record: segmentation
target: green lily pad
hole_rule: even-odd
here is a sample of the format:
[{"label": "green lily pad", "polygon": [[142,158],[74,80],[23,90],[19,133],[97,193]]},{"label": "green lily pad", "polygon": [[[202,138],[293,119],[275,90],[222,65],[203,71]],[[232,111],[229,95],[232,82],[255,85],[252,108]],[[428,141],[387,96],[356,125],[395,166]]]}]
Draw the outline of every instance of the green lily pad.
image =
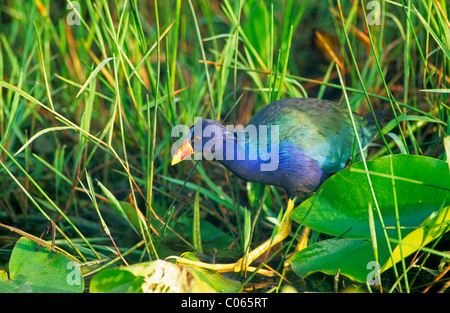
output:
[{"label": "green lily pad", "polygon": [[9,278],[5,271],[0,276],[0,292],[27,293],[42,293],[46,292],[57,293],[81,293],[84,288],[84,283],[79,266],[68,257],[60,253],[54,253],[47,249],[41,246],[35,251],[37,244],[28,238],[23,237],[18,240],[15,246],[12,253],[9,264]]},{"label": "green lily pad", "polygon": [[141,293],[142,291],[141,286],[144,280],[144,276],[135,276],[132,272],[125,270],[121,268],[110,269],[104,270],[94,276],[90,283],[90,293]]},{"label": "green lily pad", "polygon": [[[377,259],[378,267],[383,271],[391,267],[393,258],[395,263],[419,249],[436,238],[449,229],[448,224],[450,217],[447,213],[448,209],[450,182],[450,175],[447,163],[436,159],[421,156],[401,155],[394,155],[367,162],[372,188],[368,183],[367,176],[362,163],[358,163],[334,175],[324,183],[316,194],[297,207],[292,214],[292,219],[315,230],[342,238],[319,242],[297,253],[291,260],[292,269],[302,276],[318,271],[334,275],[339,268],[341,274],[362,282],[372,279],[374,274],[372,265]],[[372,190],[375,195],[381,214],[376,213]],[[401,226],[401,237],[398,236],[397,223]],[[386,226],[387,239],[381,222]],[[399,242],[402,242],[402,254],[400,254]],[[389,242],[391,246],[392,256],[388,247]],[[372,232],[370,225],[372,221],[374,225]],[[377,257],[375,257],[374,247],[375,245]],[[372,213],[368,213],[371,206]]]},{"label": "green lily pad", "polygon": [[406,237],[402,238],[401,243],[396,244],[397,240],[392,240],[392,256],[389,252],[386,242],[382,239],[377,240],[378,263],[374,254],[373,244],[371,240],[362,240],[334,238],[321,241],[309,246],[295,254],[291,260],[291,265],[294,271],[300,276],[305,277],[316,272],[322,272],[329,275],[335,275],[339,269],[339,273],[359,282],[375,281],[375,277],[378,272],[381,273],[390,268],[392,264],[400,261],[402,257],[406,257],[437,238],[450,229],[450,206],[443,208],[437,212],[433,212],[430,217],[425,220],[420,227],[409,233]]},{"label": "green lily pad", "polygon": [[[373,189],[380,209],[383,222],[389,228],[387,233],[396,237],[397,231],[395,227],[397,223],[396,218],[395,207],[397,202],[400,224],[402,228],[402,234],[405,235],[421,224],[431,213],[440,209],[446,201],[450,201],[448,197],[450,188],[450,173],[446,162],[428,157],[407,155],[391,155],[367,162]],[[318,231],[332,235],[355,239],[371,239],[369,224],[368,207],[376,208],[362,161],[335,174],[324,183],[315,195],[305,201],[293,211],[291,218],[295,221]],[[373,211],[376,232],[376,236],[384,236],[377,210]],[[395,197],[393,182],[395,182]],[[391,174],[391,161],[393,170]]]},{"label": "green lily pad", "polygon": [[319,271],[329,275],[335,275],[338,271],[351,279],[358,281],[364,281],[373,277],[369,277],[370,271],[366,266],[361,266],[361,264],[366,265],[375,260],[371,243],[368,241],[348,239],[343,239],[333,238],[335,239],[324,240],[314,244],[300,251],[293,256],[291,260],[291,265],[294,271],[300,276],[305,277],[311,274]]}]

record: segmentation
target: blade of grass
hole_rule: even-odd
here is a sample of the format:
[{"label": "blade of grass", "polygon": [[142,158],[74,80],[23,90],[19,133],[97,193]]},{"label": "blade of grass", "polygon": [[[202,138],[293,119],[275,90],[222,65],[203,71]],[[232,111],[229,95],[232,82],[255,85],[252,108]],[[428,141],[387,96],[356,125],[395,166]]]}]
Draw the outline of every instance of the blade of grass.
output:
[{"label": "blade of grass", "polygon": [[200,220],[200,212],[199,199],[200,191],[198,188],[195,194],[194,205],[193,227],[193,245],[197,252],[198,251],[201,255],[203,252],[201,235]]},{"label": "blade of grass", "polygon": [[214,96],[211,81],[207,63],[207,61],[203,44],[203,42],[200,31],[198,22],[194,8],[191,0],[188,0],[195,26],[197,37],[199,44],[202,56],[207,82],[208,91],[209,95],[209,99],[211,110],[213,115],[213,119],[216,120],[217,119],[217,115],[215,111]]},{"label": "blade of grass", "polygon": [[170,82],[170,87],[171,85],[174,89],[175,83],[176,68],[177,58],[177,52],[179,36],[179,32],[181,17],[181,0],[176,0],[175,9],[175,18],[173,26],[174,28],[172,33],[171,50],[171,55]]},{"label": "blade of grass", "polygon": [[[8,139],[13,127],[13,123],[15,123],[17,116],[19,105],[19,101],[20,97],[19,94],[15,94],[12,102],[10,110],[6,110],[4,111],[9,111],[9,116],[7,125],[2,138],[0,141],[0,144],[5,145],[7,139]],[[22,72],[19,78],[18,87],[18,89],[22,88],[23,78],[24,74]],[[1,117],[2,115],[3,117],[3,109],[1,114],[0,112]]]},{"label": "blade of grass", "polygon": [[94,70],[90,75],[84,84],[79,91],[76,96],[76,98],[85,90],[93,78],[97,76],[98,72],[110,61],[114,59],[111,57],[109,57],[102,61]]},{"label": "blade of grass", "polygon": [[[408,279],[406,266],[403,251],[402,240],[401,229],[399,212],[398,207],[397,194],[396,190],[395,179],[392,179],[393,197],[394,209],[395,213],[396,225],[398,240],[398,244],[400,252],[401,262],[403,272],[404,276],[404,281],[407,294],[408,293],[410,293],[410,289]],[[395,176],[394,172],[392,159],[390,159],[390,171],[392,176]]]},{"label": "blade of grass", "polygon": [[279,100],[281,97],[281,93],[283,89],[284,80],[286,75],[287,67],[289,60],[291,45],[293,33],[293,25],[290,26],[290,27],[288,39],[287,46],[285,53],[285,58],[283,63],[283,67],[281,72],[281,76],[279,82],[279,84],[275,100]]},{"label": "blade of grass", "polygon": [[[148,132],[147,161],[147,202],[150,207],[152,204],[153,188],[154,168],[156,140],[157,119],[158,107],[157,102],[159,93],[160,81],[160,42],[158,39],[157,44],[157,73],[156,90],[154,100],[154,113],[152,123],[150,120],[150,109],[147,110],[147,121],[148,125],[152,125],[152,130],[150,133],[150,127]],[[158,8],[158,4],[157,0],[154,1],[155,11],[155,20],[157,32],[157,38],[161,37],[160,36],[159,21]],[[150,210],[147,210],[147,218],[150,223]]]},{"label": "blade of grass", "polygon": [[12,156],[16,156],[19,154],[31,144],[34,140],[47,133],[57,131],[72,129],[74,129],[74,127],[70,126],[56,126],[58,127],[54,127],[46,128],[40,131],[34,135],[23,144],[22,147]]},{"label": "blade of grass", "polygon": [[34,22],[36,32],[40,55],[41,66],[44,78],[44,80],[48,97],[49,103],[51,108],[54,110],[53,100],[52,100],[49,83],[47,78],[47,74],[46,65],[44,59],[44,54],[42,50],[41,39],[41,34],[39,34],[39,32],[35,23]]},{"label": "blade of grass", "polygon": [[[373,250],[377,273],[375,277],[375,279],[378,283],[380,287],[380,291],[381,293],[383,289],[382,287],[382,283],[380,277],[380,267],[378,255],[378,248],[376,232],[374,219],[373,212],[372,204],[369,202],[368,209],[370,236]],[[370,286],[368,282],[367,284],[370,291]]]}]

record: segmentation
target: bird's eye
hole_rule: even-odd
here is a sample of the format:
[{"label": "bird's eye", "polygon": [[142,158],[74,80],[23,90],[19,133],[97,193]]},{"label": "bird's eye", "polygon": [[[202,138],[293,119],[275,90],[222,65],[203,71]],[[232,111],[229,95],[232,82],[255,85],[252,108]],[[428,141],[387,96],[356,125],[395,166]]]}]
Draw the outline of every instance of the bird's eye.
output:
[{"label": "bird's eye", "polygon": [[197,142],[198,142],[202,139],[198,136],[194,137],[194,140],[192,141]]}]

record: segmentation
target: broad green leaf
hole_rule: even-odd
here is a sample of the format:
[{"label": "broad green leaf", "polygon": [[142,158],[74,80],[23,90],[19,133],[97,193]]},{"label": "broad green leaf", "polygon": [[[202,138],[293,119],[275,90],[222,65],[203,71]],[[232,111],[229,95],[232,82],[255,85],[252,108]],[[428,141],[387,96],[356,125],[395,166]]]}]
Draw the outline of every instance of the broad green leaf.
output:
[{"label": "broad green leaf", "polygon": [[[392,180],[395,179],[395,189],[403,237],[418,226],[433,212],[439,210],[448,200],[450,185],[450,175],[447,162],[422,156],[404,155],[394,155],[380,158],[374,161],[368,161],[367,163],[373,190],[379,207],[384,225],[391,228],[386,232],[396,238],[397,231],[392,227],[396,225],[394,195]],[[360,162],[335,174],[324,183],[314,196],[310,197],[294,210],[291,217],[295,221],[303,224],[315,230],[332,235],[355,239],[371,239],[367,209],[370,203],[374,210],[376,207],[362,162]],[[374,214],[376,237],[384,236],[379,215],[375,209]],[[392,159],[394,172],[391,173],[390,163]]]},{"label": "broad green leaf", "polygon": [[348,277],[356,281],[364,282],[368,279],[372,279],[372,269],[370,266],[374,260],[372,245],[369,241],[345,239],[335,239],[324,240],[316,243],[296,253],[291,260],[291,265],[294,271],[300,276],[305,277],[315,272],[322,272],[329,275],[336,275],[339,269],[339,273]]},{"label": "broad green leaf", "polygon": [[47,249],[41,246],[35,251],[37,244],[27,238],[23,237],[19,239],[14,248],[9,263],[9,280],[4,272],[0,276],[0,292],[29,293],[45,293],[49,292],[56,293],[81,293],[84,288],[84,283],[79,266],[66,256],[60,253],[54,253]]},{"label": "broad green leaf", "polygon": [[377,266],[381,274],[393,265],[392,258],[395,264],[401,260],[401,256],[406,257],[416,252],[416,251],[440,236],[444,232],[449,230],[450,216],[450,207],[446,207],[439,212],[433,212],[422,224],[422,226],[413,231],[402,239],[402,251],[400,254],[400,243],[395,246],[395,240],[391,240],[394,248],[391,256],[384,239],[377,238],[377,252],[379,256],[375,257],[372,242],[371,240],[365,240],[343,239],[335,238],[321,241],[310,246],[296,253],[291,260],[291,265],[294,271],[299,275],[304,277],[316,272],[321,272],[331,275],[335,275],[339,269],[340,274],[359,282],[366,282],[373,279],[377,272]]},{"label": "broad green leaf", "polygon": [[[304,276],[319,271],[332,275],[339,269],[341,274],[361,282],[366,282],[376,274],[373,264],[382,263],[381,272],[391,267],[393,258],[394,263],[411,254],[449,230],[448,223],[450,219],[448,204],[450,177],[447,162],[421,156],[401,155],[394,155],[367,162],[373,189],[381,214],[381,219],[376,208],[362,163],[357,163],[328,179],[314,196],[302,203],[291,215],[294,220],[321,232],[345,238],[325,240],[312,245],[294,255],[291,261],[292,267],[297,274]],[[396,229],[395,198],[398,206],[399,224],[402,229],[400,239]],[[384,223],[392,251],[391,255],[382,222]],[[398,244],[401,239],[403,245],[401,255]]]},{"label": "broad green leaf", "polygon": [[132,272],[122,269],[115,269],[110,269],[104,270],[99,273],[91,280],[90,287],[90,293],[141,293],[142,291],[141,286],[145,278],[141,276],[139,277],[135,276]]}]

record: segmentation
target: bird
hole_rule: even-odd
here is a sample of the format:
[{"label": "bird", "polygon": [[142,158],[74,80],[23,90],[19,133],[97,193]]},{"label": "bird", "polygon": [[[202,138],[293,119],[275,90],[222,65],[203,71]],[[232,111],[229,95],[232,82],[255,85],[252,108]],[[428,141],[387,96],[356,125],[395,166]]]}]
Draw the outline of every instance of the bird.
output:
[{"label": "bird", "polygon": [[[352,112],[352,118],[346,106],[328,100],[304,97],[306,98],[286,98],[275,101],[259,110],[245,127],[222,125],[216,121],[208,119],[202,119],[193,125],[186,134],[180,147],[172,158],[171,164],[174,165],[196,153],[206,160],[216,160],[235,175],[245,181],[277,186],[285,190],[288,197],[288,202],[284,218],[276,235],[257,247],[235,263],[229,264],[214,264],[178,258],[177,262],[214,270],[220,272],[257,271],[263,275],[272,276],[272,271],[252,267],[251,263],[273,246],[287,238],[291,230],[290,215],[294,207],[294,199],[317,191],[323,182],[331,176],[344,168],[356,149],[356,153],[360,152],[355,140],[357,133],[363,150],[373,141],[378,132],[377,121],[381,121],[383,117],[379,110],[362,116]],[[310,228],[305,228],[299,246],[304,247]]]}]

